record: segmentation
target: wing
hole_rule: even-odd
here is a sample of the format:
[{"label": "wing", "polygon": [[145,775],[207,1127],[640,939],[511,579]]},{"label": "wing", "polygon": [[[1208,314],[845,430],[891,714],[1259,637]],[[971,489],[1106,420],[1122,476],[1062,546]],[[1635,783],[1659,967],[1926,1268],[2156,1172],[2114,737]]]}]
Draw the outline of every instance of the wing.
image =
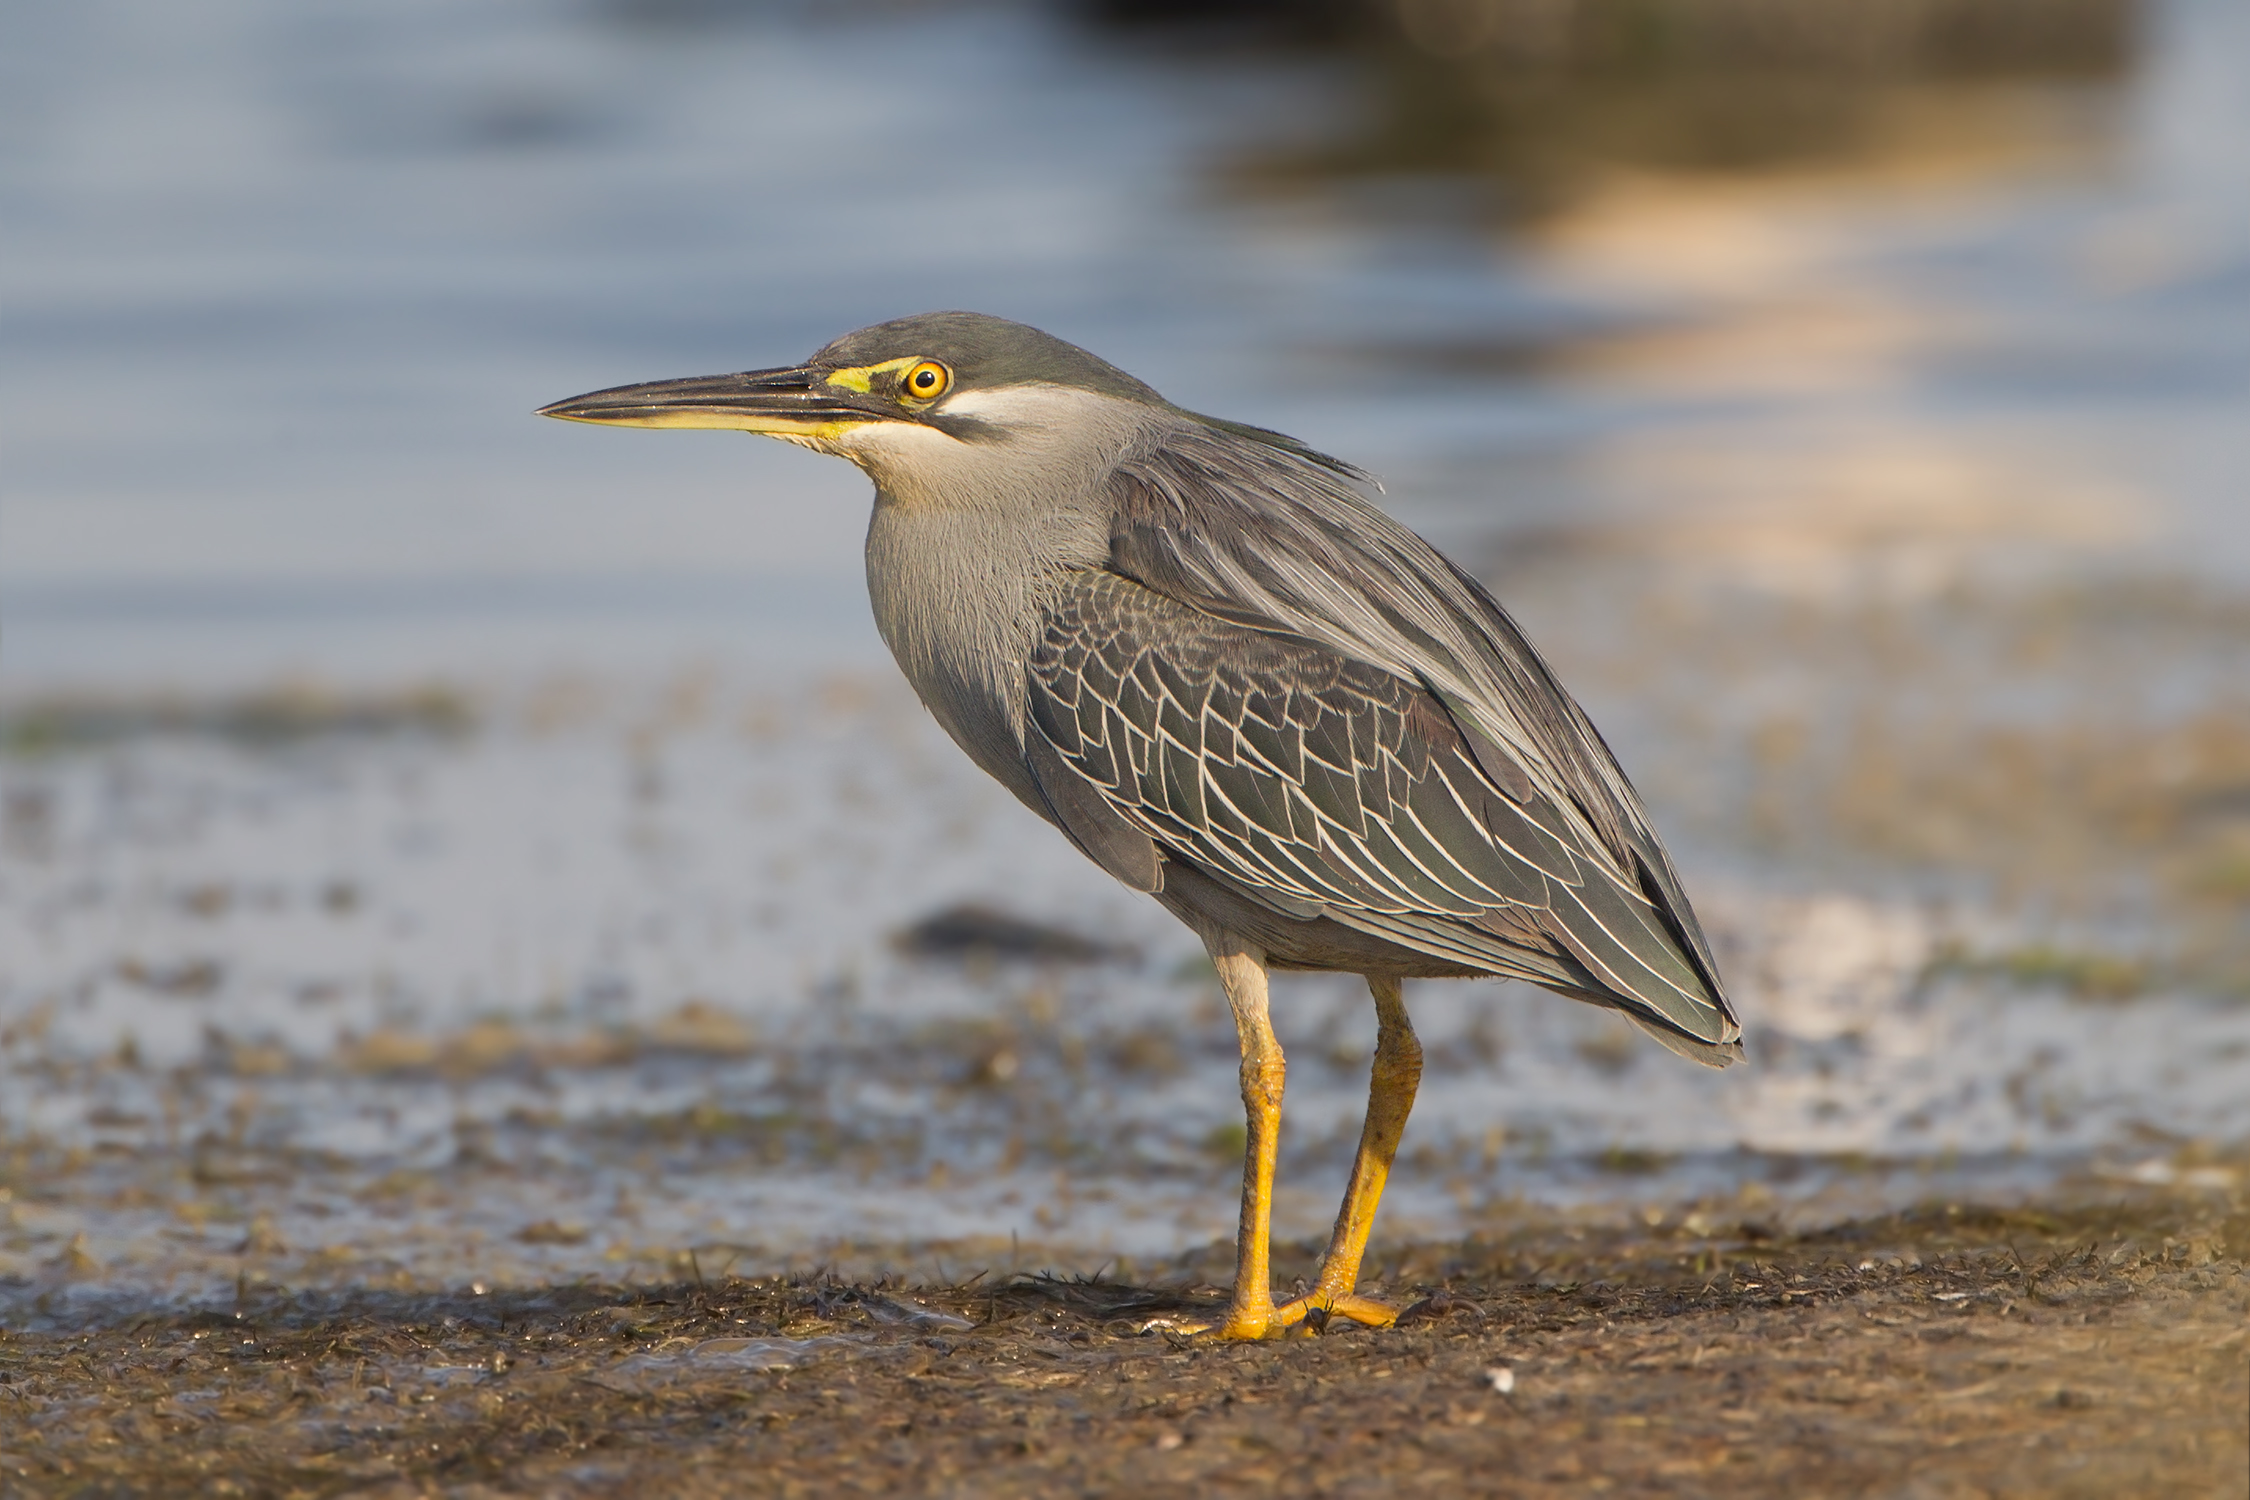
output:
[{"label": "wing", "polygon": [[1088,847],[1127,843],[1103,830],[1120,821],[1158,849],[1286,917],[1325,917],[1453,964],[1532,981],[1617,1007],[1694,1052],[1726,1048],[1738,1031],[1650,901],[1581,846],[1568,820],[1523,776],[1487,772],[1475,745],[1428,686],[1307,641],[1222,620],[1105,571],[1081,572],[1049,608],[1028,669],[1029,762],[1065,825]]},{"label": "wing", "polygon": [[1112,570],[1166,596],[1254,629],[1298,635],[1428,687],[1453,716],[1487,770],[1507,786],[1522,778],[1547,799],[1582,853],[1597,855],[1657,912],[1710,995],[1733,1024],[1715,960],[1675,868],[1625,774],[1600,736],[1520,630],[1483,587],[1352,489],[1358,471],[1280,436],[1181,414],[1174,427],[1121,461],[1110,479]]}]

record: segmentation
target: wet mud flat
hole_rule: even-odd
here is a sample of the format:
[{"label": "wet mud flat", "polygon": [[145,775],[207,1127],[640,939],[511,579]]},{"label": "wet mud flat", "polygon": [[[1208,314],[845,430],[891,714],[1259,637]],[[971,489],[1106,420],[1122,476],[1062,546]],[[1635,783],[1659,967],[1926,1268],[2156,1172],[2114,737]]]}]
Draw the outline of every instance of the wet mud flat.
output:
[{"label": "wet mud flat", "polygon": [[[1565,630],[1564,671],[1654,773],[1647,787],[1704,855],[1697,895],[1752,1026],[1751,1068],[1676,1068],[1609,1016],[1510,988],[1421,986],[1412,999],[1429,1069],[1376,1245],[1375,1279],[1424,1311],[1402,1328],[1211,1348],[1148,1327],[1216,1305],[1241,1144],[1232,1027],[1188,936],[1049,835],[957,755],[899,688],[837,677],[793,694],[714,676],[604,690],[561,680],[481,695],[54,705],[10,717],[0,799],[0,1495],[1469,1494],[2243,1495],[2250,1482],[2248,924],[2250,712],[2239,691],[2240,601],[2167,590],[1699,611],[1692,596],[1617,589],[1644,609],[1610,636]],[[1299,978],[1276,1010],[1291,1062],[1278,1281],[1306,1275],[1357,1133],[1372,1026],[1356,985]],[[1651,670],[1646,641],[1681,652],[1678,670]]]},{"label": "wet mud flat", "polygon": [[[1763,1224],[1602,1224],[1534,1210],[1505,1238],[1378,1249],[1377,1276],[1411,1314],[1387,1332],[1336,1326],[1254,1346],[1211,1346],[1149,1326],[1215,1308],[1229,1251],[1219,1244],[1131,1282],[1018,1274],[923,1285],[881,1276],[721,1278],[432,1290],[244,1288],[239,1299],[105,1311],[93,1326],[23,1315],[0,1338],[0,1483],[10,1494],[465,1495],[1001,1495],[1210,1493],[2240,1495],[2250,1481],[2250,1210],[2240,1197],[2130,1190],[2027,1208],[1942,1204],[1800,1232]],[[1310,1244],[1281,1257],[1282,1279],[1311,1270]]]}]

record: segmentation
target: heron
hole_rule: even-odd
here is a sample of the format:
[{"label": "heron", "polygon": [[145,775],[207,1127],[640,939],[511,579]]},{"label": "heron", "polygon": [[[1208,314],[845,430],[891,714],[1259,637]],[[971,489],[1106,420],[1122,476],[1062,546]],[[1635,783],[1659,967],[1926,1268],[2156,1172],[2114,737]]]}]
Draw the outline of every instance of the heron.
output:
[{"label": "heron", "polygon": [[[1372,502],[1367,473],[1281,433],[1188,411],[1099,356],[1025,324],[958,310],[890,320],[841,336],[799,365],[620,386],[551,403],[540,415],[611,426],[742,429],[854,462],[875,484],[864,562],[875,624],[923,705],[970,759],[1119,882],[1152,896],[1202,939],[1238,1029],[1246,1136],[1233,1287],[1223,1315],[1192,1330],[1219,1339],[1258,1339],[1331,1319],[1388,1327],[1400,1309],[1358,1290],[1360,1267],[1422,1073],[1422,1053],[1402,997],[1405,979],[1500,976],[1615,1010],[1674,1052],[1719,1067],[1741,1056],[1740,1026],[1678,872],[1617,758],[1515,622],[1480,582]],[[1363,975],[1378,1021],[1364,1127],[1331,1236],[1311,1288],[1277,1304],[1270,1277],[1270,1220],[1286,1067],[1268,1011],[1273,969]]]}]

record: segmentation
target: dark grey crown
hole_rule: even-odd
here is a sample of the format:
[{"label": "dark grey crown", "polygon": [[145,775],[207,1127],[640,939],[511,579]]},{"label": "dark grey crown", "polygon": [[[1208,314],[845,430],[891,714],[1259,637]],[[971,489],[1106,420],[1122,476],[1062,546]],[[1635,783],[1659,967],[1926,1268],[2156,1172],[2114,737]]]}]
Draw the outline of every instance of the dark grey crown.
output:
[{"label": "dark grey crown", "polygon": [[811,365],[827,368],[864,366],[920,355],[941,360],[953,370],[956,388],[974,389],[1043,382],[1157,406],[1168,405],[1155,390],[1093,354],[1028,325],[973,312],[943,311],[890,320],[844,335],[814,355]]}]

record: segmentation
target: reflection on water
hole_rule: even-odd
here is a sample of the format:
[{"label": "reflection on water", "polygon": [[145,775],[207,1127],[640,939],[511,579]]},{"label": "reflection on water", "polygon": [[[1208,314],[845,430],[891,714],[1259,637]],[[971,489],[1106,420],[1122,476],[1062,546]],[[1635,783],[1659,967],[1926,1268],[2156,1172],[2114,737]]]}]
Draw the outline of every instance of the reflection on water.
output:
[{"label": "reflection on water", "polygon": [[[955,304],[1021,317],[1096,348],[1188,405],[1289,430],[1384,474],[1387,503],[1499,585],[1595,712],[1676,839],[1751,1020],[1751,1069],[1668,1069],[1595,1013],[1500,986],[1422,986],[1432,1076],[1397,1187],[1397,1225],[1447,1233],[1504,1217],[1511,1196],[1678,1202],[1741,1192],[1840,1204],[2097,1169],[2232,1180],[2207,1145],[2249,1137],[2250,732],[2240,670],[2250,572],[2250,106],[2231,65],[2250,45],[2239,5],[2006,0],[1815,7],[1770,0],[1416,0],[1319,8],[981,5],[856,11],[683,0],[459,6],[106,3],[17,14],[0,84],[0,436],[8,454],[0,539],[0,1033],[7,1276],[222,1283],[247,1264],[279,1276],[560,1274],[705,1243],[786,1259],[835,1243],[999,1234],[1082,1252],[1158,1253],[1226,1231],[1232,1041],[1180,930],[1106,881],[957,760],[885,673],[859,594],[860,478],[772,443],[567,430],[526,415],[562,391],[788,359],[873,318]],[[1293,983],[1289,1230],[1315,1232],[1350,1142],[1369,1026],[1345,984]],[[891,935],[965,901],[1133,947],[1141,960],[1057,971],[914,961]]]}]

